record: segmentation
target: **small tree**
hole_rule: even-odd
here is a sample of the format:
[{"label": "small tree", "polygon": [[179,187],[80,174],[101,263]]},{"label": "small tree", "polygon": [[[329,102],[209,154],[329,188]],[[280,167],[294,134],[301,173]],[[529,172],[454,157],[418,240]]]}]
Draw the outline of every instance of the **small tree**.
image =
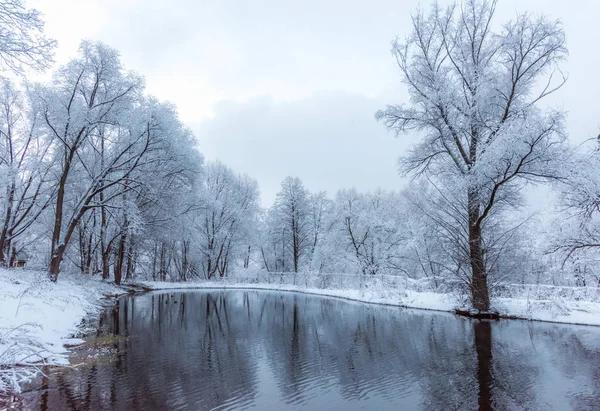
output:
[{"label": "small tree", "polygon": [[342,239],[341,244],[348,257],[360,270],[364,274],[373,275],[383,273],[393,273],[404,270],[401,263],[402,258],[401,249],[402,243],[406,240],[400,213],[403,208],[398,194],[381,190],[368,193],[359,193],[354,189],[349,190],[341,190],[336,194],[335,205],[336,230]]},{"label": "small tree", "polygon": [[[310,194],[299,178],[287,177],[282,181],[281,190],[277,193],[275,203],[269,214],[270,239],[274,241],[273,250],[280,255],[275,258],[275,265],[284,271],[290,271],[299,272],[306,257],[308,257],[315,239],[311,232],[311,209]],[[263,256],[266,251],[263,246]]]},{"label": "small tree", "polygon": [[468,240],[467,254],[471,275],[469,284],[473,307],[482,311],[490,310],[485,243],[486,225],[494,212],[503,206],[517,204],[518,195],[526,182],[556,178],[558,174],[558,160],[563,139],[563,113],[556,111],[543,111],[536,107],[540,101],[564,84],[564,77],[554,83],[557,66],[566,56],[565,38],[561,24],[546,18],[523,15],[504,25],[497,34],[491,30],[497,0],[467,0],[444,10],[435,3],[428,17],[419,11],[412,17],[413,31],[404,43],[397,40],[393,43],[392,51],[410,95],[410,105],[389,106],[375,115],[397,134],[413,131],[421,132],[421,141],[402,161],[404,173],[425,174],[450,186],[463,204],[455,209],[463,213]]},{"label": "small tree", "polygon": [[223,278],[229,272],[232,261],[239,257],[247,251],[249,236],[257,219],[259,194],[257,182],[244,175],[238,175],[225,165],[219,162],[211,162],[206,165],[204,185],[202,195],[204,208],[198,219],[197,229],[202,257],[202,269],[206,278],[210,279],[218,275]]}]

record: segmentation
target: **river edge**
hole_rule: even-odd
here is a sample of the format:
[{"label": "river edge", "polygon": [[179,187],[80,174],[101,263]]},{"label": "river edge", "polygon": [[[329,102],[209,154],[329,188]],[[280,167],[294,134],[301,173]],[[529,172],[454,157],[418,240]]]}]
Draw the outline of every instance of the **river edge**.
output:
[{"label": "river edge", "polygon": [[[144,292],[171,290],[176,291],[213,289],[222,290],[234,289],[239,290],[274,291],[292,292],[341,299],[356,302],[409,309],[442,312],[473,319],[480,319],[494,320],[503,319],[569,325],[600,327],[600,304],[590,303],[598,306],[598,312],[590,312],[596,321],[578,321],[576,315],[564,315],[554,318],[545,318],[538,313],[539,317],[522,315],[517,314],[506,308],[506,302],[512,303],[516,301],[525,303],[524,299],[501,299],[499,304],[489,312],[483,313],[476,312],[468,308],[459,306],[451,295],[429,292],[414,292],[407,290],[387,290],[387,294],[394,293],[400,294],[407,293],[406,297],[399,297],[381,296],[381,292],[370,292],[363,290],[344,290],[309,288],[304,288],[299,286],[252,283],[248,284],[184,283],[139,282],[134,285],[144,288]],[[399,301],[393,301],[392,298],[403,298]]]},{"label": "river edge", "polygon": [[[291,286],[268,284],[225,284],[205,283],[181,283],[133,282],[118,285],[95,281],[95,283],[109,285],[114,292],[104,293],[99,301],[94,303],[95,309],[87,313],[78,326],[75,335],[65,335],[63,346],[66,350],[63,355],[67,361],[63,364],[44,365],[50,367],[59,367],[68,366],[76,348],[86,343],[92,332],[98,331],[96,323],[101,312],[115,306],[119,298],[130,295],[137,295],[157,291],[230,290],[241,290],[283,292],[311,295],[345,300],[365,304],[370,304],[414,310],[424,310],[457,315],[474,319],[480,319],[497,320],[501,319],[549,323],[582,326],[599,326],[600,324],[593,324],[582,322],[531,318],[499,312],[493,314],[493,318],[466,310],[458,308],[455,302],[451,302],[448,295],[432,293],[420,293],[422,298],[415,300],[415,294],[411,295],[413,304],[406,304],[406,290],[387,290],[387,296],[381,296],[381,292],[377,292],[361,290],[344,290],[304,288],[297,286]],[[7,391],[0,394],[0,410],[9,409],[18,409],[18,401],[21,387],[26,385],[35,386],[34,382],[42,377],[39,368],[37,373],[30,378],[19,383],[18,390]],[[34,391],[40,387],[29,389],[23,392]],[[78,339],[77,343],[68,342],[73,339]],[[21,367],[18,363],[12,367]]]},{"label": "river edge", "polygon": [[0,410],[20,409],[19,396],[24,387],[33,387],[43,374],[42,369],[69,366],[75,349],[85,343],[91,334],[98,329],[98,320],[101,313],[114,307],[119,298],[148,290],[129,284],[118,285],[95,277],[84,278],[74,274],[65,273],[56,284],[49,282],[45,271],[37,270],[12,270],[0,269]]}]

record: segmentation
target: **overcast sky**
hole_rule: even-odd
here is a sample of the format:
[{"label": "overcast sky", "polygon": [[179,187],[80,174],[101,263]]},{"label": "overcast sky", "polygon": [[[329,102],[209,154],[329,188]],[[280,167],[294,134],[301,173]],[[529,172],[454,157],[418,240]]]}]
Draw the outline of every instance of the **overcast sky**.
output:
[{"label": "overcast sky", "polygon": [[[310,0],[298,1],[276,0],[30,0],[26,3],[45,13],[47,34],[59,41],[57,59],[60,64],[73,57],[82,38],[100,40],[119,50],[125,65],[146,77],[148,93],[177,104],[183,121],[196,132],[199,148],[208,159],[219,159],[236,170],[258,179],[265,206],[272,202],[282,179],[288,175],[299,176],[311,191],[325,190],[332,194],[339,188],[353,186],[361,190],[382,187],[396,190],[404,184],[396,172],[396,160],[412,143],[409,135],[397,139],[373,118],[374,112],[385,105],[404,102],[407,96],[390,53],[390,42],[397,36],[405,37],[410,31],[410,12],[420,4],[415,0]],[[568,110],[568,132],[577,143],[600,133],[600,54],[599,50],[600,0],[551,1],[545,0],[500,0],[496,20],[499,25],[519,12],[543,13],[562,20],[566,30],[570,57],[564,68],[569,74],[568,84],[552,98],[551,104]]]}]

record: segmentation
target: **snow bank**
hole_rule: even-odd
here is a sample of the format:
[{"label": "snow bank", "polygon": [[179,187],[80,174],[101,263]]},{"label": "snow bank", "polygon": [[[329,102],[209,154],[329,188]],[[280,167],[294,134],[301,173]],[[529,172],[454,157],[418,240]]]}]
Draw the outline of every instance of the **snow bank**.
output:
[{"label": "snow bank", "polygon": [[[9,389],[18,390],[18,385],[38,372],[37,366],[45,364],[60,365],[68,363],[68,352],[64,344],[78,344],[81,322],[101,309],[103,296],[123,293],[125,289],[95,278],[74,274],[61,274],[57,283],[52,283],[47,280],[45,272],[0,269],[0,393]],[[385,277],[369,278],[362,276],[337,275],[323,281],[315,275],[305,274],[296,276],[259,274],[211,281],[177,283],[144,281],[136,284],[150,290],[175,289],[253,289],[298,292],[347,299],[362,302],[450,312],[462,307],[456,296],[448,292],[432,292],[424,285],[411,280]],[[520,285],[506,287],[502,294],[493,300],[494,308],[504,315],[533,320],[600,326],[600,290],[571,290],[534,286],[536,291]]]},{"label": "snow bank", "polygon": [[[232,279],[210,281],[177,283],[144,281],[140,284],[151,290],[172,289],[251,289],[289,291],[341,298],[363,302],[389,305],[410,308],[452,312],[457,309],[468,309],[451,293],[423,291],[421,286],[414,290],[410,282],[402,282],[409,287],[391,287],[382,282],[375,281],[360,288],[348,288],[342,289],[311,287],[282,283],[251,282],[244,278],[240,280]],[[510,288],[524,290],[520,294],[514,291],[511,298],[497,297],[492,300],[493,308],[503,316],[514,317],[527,320],[572,324],[600,326],[600,288],[594,293],[587,292],[589,301],[582,300],[580,296],[570,300],[556,297],[558,290],[563,295],[566,287],[543,286],[543,292],[530,293],[526,287],[519,285]],[[582,294],[573,289],[573,295]],[[533,286],[537,290],[540,286]]]},{"label": "snow bank", "polygon": [[540,299],[542,300],[534,300],[523,298],[498,298],[493,301],[496,308],[502,314],[529,320],[570,324],[600,326],[600,303],[584,301],[567,301]]},{"label": "snow bank", "polygon": [[25,270],[10,270],[0,269],[0,392],[10,390],[18,390],[18,384],[37,373],[37,366],[44,364],[60,365],[68,363],[68,354],[65,344],[75,344],[83,341],[75,337],[80,333],[78,326],[91,314],[101,310],[101,301],[105,294],[123,293],[123,289],[86,276],[61,274],[57,283],[53,283],[48,280],[45,273]]},{"label": "snow bank", "polygon": [[145,281],[138,284],[150,290],[185,289],[242,289],[295,292],[347,299],[362,302],[439,311],[453,311],[457,305],[451,295],[392,289],[385,290],[359,289],[328,289],[304,287],[299,285],[287,285],[259,283],[244,283],[226,282],[221,280],[213,282],[192,282],[178,283]]}]

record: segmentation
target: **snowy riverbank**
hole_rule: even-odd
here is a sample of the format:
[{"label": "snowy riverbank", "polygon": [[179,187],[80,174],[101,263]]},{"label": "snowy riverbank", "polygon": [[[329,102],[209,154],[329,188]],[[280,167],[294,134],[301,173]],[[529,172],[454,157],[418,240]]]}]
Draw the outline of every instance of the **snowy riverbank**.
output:
[{"label": "snowy riverbank", "polygon": [[68,364],[68,351],[65,345],[81,343],[82,339],[75,338],[81,333],[81,323],[102,309],[102,302],[105,295],[123,293],[125,289],[100,281],[97,277],[91,278],[78,275],[62,274],[56,284],[48,280],[45,272],[0,269],[0,393],[7,390],[18,390],[18,384],[36,374],[41,364],[60,365]]},{"label": "snowy riverbank", "polygon": [[[375,287],[360,289],[341,289],[319,288],[287,284],[237,282],[231,281],[173,283],[145,281],[137,284],[153,290],[172,289],[248,289],[271,290],[299,292],[317,295],[341,298],[367,303],[382,304],[410,308],[449,312],[453,312],[458,308],[464,309],[457,301],[457,297],[451,294],[412,290],[403,288]],[[555,297],[557,289],[565,289],[569,287],[532,286],[530,290],[522,286],[522,295],[518,297],[498,297],[493,300],[493,308],[506,317],[515,317],[526,320],[570,324],[600,326],[600,288],[593,301],[587,301],[580,298],[569,299]]]},{"label": "snowy riverbank", "polygon": [[[47,280],[45,272],[0,269],[0,393],[7,390],[18,390],[18,384],[36,374],[41,364],[68,365],[68,350],[65,346],[81,342],[82,322],[98,313],[104,305],[112,303],[104,297],[124,293],[131,288],[154,290],[175,289],[253,289],[298,292],[341,298],[362,302],[450,312],[459,307],[456,296],[416,289],[410,284],[390,286],[384,282],[365,282],[358,288],[314,287],[307,281],[305,285],[298,285],[251,281],[247,278],[212,281],[178,283],[143,281],[131,286],[120,287],[100,280],[96,277],[90,278],[75,274],[62,274],[56,284]],[[535,292],[525,289],[515,296],[494,299],[494,306],[502,315],[511,316],[532,320],[600,326],[600,303],[593,289],[582,299],[578,289],[573,289],[573,298],[556,297],[559,293],[565,295],[565,287],[536,287]]]}]

